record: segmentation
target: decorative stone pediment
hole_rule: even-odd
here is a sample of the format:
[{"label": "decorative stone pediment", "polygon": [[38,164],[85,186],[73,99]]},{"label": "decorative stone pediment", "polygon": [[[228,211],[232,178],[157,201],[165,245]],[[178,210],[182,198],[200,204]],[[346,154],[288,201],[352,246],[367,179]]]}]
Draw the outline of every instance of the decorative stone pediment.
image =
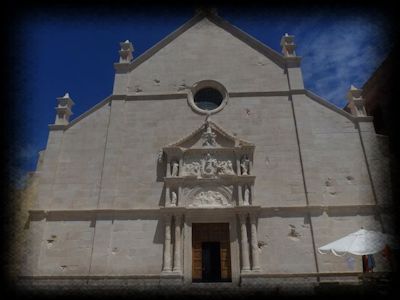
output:
[{"label": "decorative stone pediment", "polygon": [[186,137],[163,148],[167,151],[174,148],[179,148],[184,151],[190,149],[202,149],[229,148],[233,148],[246,146],[250,147],[254,147],[253,144],[237,138],[233,135],[229,134],[223,130],[211,121],[206,121],[201,127],[196,130]]},{"label": "decorative stone pediment", "polygon": [[188,136],[163,148],[159,160],[159,164],[165,164],[165,206],[205,207],[228,207],[237,205],[251,205],[252,199],[252,188],[255,179],[252,169],[252,165],[254,150],[254,145],[248,142],[239,139],[223,130],[211,121],[206,120],[204,124]]}]

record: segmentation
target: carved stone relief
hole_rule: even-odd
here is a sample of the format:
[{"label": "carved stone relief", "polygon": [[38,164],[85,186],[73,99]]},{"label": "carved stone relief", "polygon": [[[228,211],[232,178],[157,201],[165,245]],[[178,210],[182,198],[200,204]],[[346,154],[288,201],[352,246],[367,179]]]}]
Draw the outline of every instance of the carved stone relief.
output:
[{"label": "carved stone relief", "polygon": [[216,146],[216,142],[215,140],[216,134],[212,132],[211,128],[207,122],[207,124],[206,130],[202,135],[203,142],[202,145],[204,147],[214,147]]},{"label": "carved stone relief", "polygon": [[184,189],[184,193],[186,198],[186,202],[189,207],[228,207],[233,206],[232,195],[233,190],[233,186],[209,187],[202,187],[198,186],[193,188],[189,187]]},{"label": "carved stone relief", "polygon": [[240,163],[241,169],[241,174],[244,175],[249,175],[249,169],[250,161],[247,156],[248,155],[244,155],[241,160],[241,165]]},{"label": "carved stone relief", "polygon": [[236,175],[233,169],[233,165],[231,160],[218,160],[212,157],[210,153],[207,153],[203,158],[198,161],[196,161],[189,163],[185,163],[183,167],[183,176],[194,176],[198,178],[210,178],[217,177],[223,175]]},{"label": "carved stone relief", "polygon": [[230,206],[230,204],[226,198],[219,192],[217,191],[203,191],[196,195],[196,196],[193,201],[193,203],[189,206],[196,206],[200,207],[211,206]]},{"label": "carved stone relief", "polygon": [[177,204],[177,193],[174,191],[172,191],[170,196],[171,206],[176,206]]}]

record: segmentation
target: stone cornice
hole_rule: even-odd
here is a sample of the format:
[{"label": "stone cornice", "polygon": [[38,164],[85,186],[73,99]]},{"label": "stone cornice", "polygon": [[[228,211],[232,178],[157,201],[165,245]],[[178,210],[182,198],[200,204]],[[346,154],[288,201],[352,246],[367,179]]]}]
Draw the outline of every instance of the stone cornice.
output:
[{"label": "stone cornice", "polygon": [[305,95],[307,96],[318,103],[342,115],[354,123],[363,122],[372,122],[373,118],[371,117],[356,117],[350,114],[342,109],[339,108],[333,104],[321,97],[308,90],[305,90]]},{"label": "stone cornice", "polygon": [[[292,273],[265,273],[257,272],[241,273],[240,277],[247,278],[290,278],[295,277],[299,278],[310,277],[351,277],[370,278],[379,277],[392,274],[391,272],[381,272],[376,272],[371,273],[353,272],[326,272]],[[93,274],[89,275],[30,275],[20,276],[16,277],[20,280],[69,280],[73,279],[92,280],[119,279],[158,279],[162,276],[159,274],[147,274],[125,275],[98,275]]]},{"label": "stone cornice", "polygon": [[128,217],[131,215],[146,215],[150,217],[154,217],[167,213],[184,213],[209,212],[209,211],[225,213],[236,213],[244,211],[242,210],[256,211],[263,217],[277,216],[289,214],[292,216],[304,216],[309,213],[313,216],[321,215],[325,212],[328,216],[365,215],[373,215],[381,213],[390,213],[390,207],[383,207],[373,204],[366,204],[364,205],[323,206],[303,206],[281,207],[242,206],[214,208],[206,208],[174,207],[145,208],[137,209],[57,209],[50,210],[34,209],[29,210],[30,218],[38,219],[52,217],[50,216],[74,217],[90,219],[95,216],[114,217]]},{"label": "stone cornice", "polygon": [[284,58],[286,65],[287,68],[299,68],[301,63],[302,57],[298,56],[288,56],[290,57],[285,56]]},{"label": "stone cornice", "polygon": [[[354,123],[367,122],[373,122],[373,116],[361,117],[355,117],[321,97],[306,89],[298,89],[296,90],[260,91],[228,92],[229,98],[254,97],[270,97],[279,96],[302,95],[306,95],[311,99],[324,106],[342,115]],[[187,99],[188,95],[187,91],[182,92],[160,93],[143,93],[135,95],[111,95],[106,98],[73,120],[67,125],[56,125],[52,124],[48,125],[50,131],[57,130],[66,130],[84,118],[110,102],[117,100],[127,101],[160,100],[164,100]]]},{"label": "stone cornice", "polygon": [[183,99],[187,99],[189,93],[185,92],[174,92],[172,93],[164,93],[160,94],[160,93],[155,94],[149,93],[142,93],[135,95],[121,95],[125,101],[130,101],[157,100],[170,100]]},{"label": "stone cornice", "polygon": [[299,278],[306,277],[361,277],[365,278],[372,277],[379,277],[383,275],[389,275],[391,272],[381,272],[376,272],[371,273],[355,272],[332,272],[298,273],[263,273],[257,272],[241,273],[241,277],[246,278],[282,278],[301,277]]},{"label": "stone cornice", "polygon": [[82,114],[78,117],[73,120],[67,125],[54,125],[52,124],[48,125],[50,131],[55,130],[66,130],[84,118],[102,107],[111,101],[112,100],[117,99],[120,97],[117,95],[112,95],[105,98],[105,99],[94,106],[87,111]]},{"label": "stone cornice", "polygon": [[354,117],[350,114],[334,105],[323,98],[312,92],[308,90],[305,90],[305,95],[307,96],[316,102],[342,115],[348,119],[354,122]]},{"label": "stone cornice", "polygon": [[93,280],[116,279],[158,279],[160,278],[160,274],[151,274],[129,275],[98,275],[92,274],[94,275],[40,275],[22,276],[18,276],[18,279],[25,280],[33,279],[38,280],[52,280],[75,279],[85,279],[85,280],[89,279]]},{"label": "stone cornice", "polygon": [[[373,122],[373,116],[360,117],[356,117],[352,115],[340,108],[329,102],[329,101],[307,89],[293,89],[291,90],[263,91],[255,91],[233,92],[228,92],[229,98],[254,97],[268,97],[281,96],[302,95],[306,95],[311,99],[324,106],[342,115],[354,123],[365,122]],[[114,95],[114,97],[117,97],[121,100],[129,101],[142,100],[161,100],[184,99],[188,97],[188,93],[184,91],[179,93],[174,92],[172,93],[164,93],[152,94],[150,93],[134,95]]]},{"label": "stone cornice", "polygon": [[214,178],[198,178],[194,176],[169,177],[164,177],[164,182],[171,184],[178,183],[193,184],[216,183],[250,183],[254,182],[256,177],[251,175],[221,175],[220,177]]}]

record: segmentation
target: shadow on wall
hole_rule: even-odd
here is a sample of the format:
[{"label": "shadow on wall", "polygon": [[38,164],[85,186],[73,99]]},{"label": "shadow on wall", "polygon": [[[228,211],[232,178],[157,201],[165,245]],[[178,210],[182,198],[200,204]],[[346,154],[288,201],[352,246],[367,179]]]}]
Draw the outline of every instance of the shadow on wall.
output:
[{"label": "shadow on wall", "polygon": [[158,220],[157,224],[156,229],[153,240],[153,243],[158,244],[163,244],[164,242],[164,224],[163,220]]},{"label": "shadow on wall", "polygon": [[156,165],[156,182],[163,182],[166,175],[166,165],[165,161],[166,159],[166,155],[163,153],[159,153],[158,160],[157,158]]},{"label": "shadow on wall", "polygon": [[164,206],[165,203],[164,199],[168,198],[167,197],[166,192],[166,189],[164,185],[162,191],[163,192],[161,192],[158,205],[161,207]]}]

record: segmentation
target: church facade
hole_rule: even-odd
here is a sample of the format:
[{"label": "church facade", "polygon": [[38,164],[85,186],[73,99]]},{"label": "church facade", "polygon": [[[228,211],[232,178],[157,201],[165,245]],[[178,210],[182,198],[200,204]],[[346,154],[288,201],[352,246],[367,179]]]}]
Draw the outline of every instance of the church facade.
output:
[{"label": "church facade", "polygon": [[[348,94],[350,114],[304,88],[300,57],[296,55],[293,36],[286,34],[281,39],[282,55],[225,21],[215,13],[200,11],[190,20],[142,55],[133,60],[133,46],[129,41],[121,42],[120,61],[114,64],[116,73],[112,95],[70,122],[69,118],[74,103],[68,94],[58,98],[55,123],[50,125],[47,147],[41,153],[34,177],[37,184],[34,204],[29,211],[26,246],[30,249],[24,258],[22,277],[43,284],[124,284],[144,281],[157,285],[194,285],[200,282],[215,282],[240,286],[275,286],[295,284],[315,286],[324,282],[356,281],[363,268],[359,256],[340,257],[320,254],[316,249],[361,228],[390,232],[390,187],[385,172],[389,159],[374,130],[372,119],[366,115],[360,90],[352,86]],[[389,265],[377,256],[376,271],[386,271]]]}]

